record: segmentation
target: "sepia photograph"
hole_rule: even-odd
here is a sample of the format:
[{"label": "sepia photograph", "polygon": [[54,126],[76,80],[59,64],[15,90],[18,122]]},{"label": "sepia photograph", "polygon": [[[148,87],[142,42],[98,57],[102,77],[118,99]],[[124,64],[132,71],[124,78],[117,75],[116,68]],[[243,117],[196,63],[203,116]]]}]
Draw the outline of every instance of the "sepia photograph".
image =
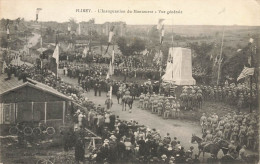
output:
[{"label": "sepia photograph", "polygon": [[0,0],[0,164],[200,164],[259,164],[259,112],[260,0],[113,0]]}]

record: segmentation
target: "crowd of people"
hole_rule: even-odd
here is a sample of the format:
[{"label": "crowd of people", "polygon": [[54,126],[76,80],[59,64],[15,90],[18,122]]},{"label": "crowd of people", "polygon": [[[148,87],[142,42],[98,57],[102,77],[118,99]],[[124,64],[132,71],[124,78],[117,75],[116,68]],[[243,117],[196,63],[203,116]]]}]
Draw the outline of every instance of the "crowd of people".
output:
[{"label": "crowd of people", "polygon": [[[39,70],[36,66],[32,67],[25,65],[18,66],[14,65],[9,65],[5,71],[8,75],[6,80],[12,78],[12,73],[16,77],[25,81],[30,78],[50,86],[62,93],[68,96],[81,106],[86,108],[72,108],[71,111],[75,126],[73,131],[77,131],[76,149],[75,147],[76,159],[79,161],[83,159],[82,155],[85,150],[83,142],[85,142],[83,137],[86,135],[82,129],[89,128],[102,138],[102,146],[93,150],[89,157],[89,160],[94,160],[98,162],[106,162],[123,161],[127,160],[132,161],[162,163],[181,163],[188,162],[195,163],[199,161],[197,155],[193,159],[192,152],[192,147],[185,150],[177,139],[171,140],[170,136],[161,137],[156,129],[150,129],[146,127],[138,125],[138,122],[134,121],[129,122],[121,120],[110,112],[109,107],[103,109],[101,105],[95,106],[95,104],[83,96],[83,93],[92,89],[99,91],[99,87],[95,88],[97,84],[103,86],[102,91],[109,91],[108,87],[112,81],[102,79],[101,75],[88,75],[83,78],[79,78],[78,82],[82,87],[76,87],[55,76],[47,70]],[[215,115],[207,117],[204,115],[201,119],[201,125],[205,138],[205,142],[214,142],[219,139],[231,140],[231,144],[237,143],[251,149],[256,149],[255,145],[258,145],[257,131],[258,127],[257,121],[259,117],[255,114],[240,114],[229,115],[219,118]],[[159,96],[159,88],[157,84],[150,81],[144,84],[132,83],[126,83],[113,81],[113,93],[117,94],[123,84],[125,89],[129,90],[131,95],[139,97],[139,108],[150,111],[166,118],[176,118],[180,117],[180,109],[188,107],[188,103],[186,103],[180,94],[180,102],[174,97],[168,96],[171,94]],[[214,98],[218,101],[225,100],[223,96],[219,90],[215,90],[213,97],[207,95],[207,87],[184,87],[182,93],[197,94],[202,94],[204,100],[210,100]],[[244,93],[248,88],[237,89],[238,87],[230,87],[238,93]],[[229,149],[233,157],[233,149],[232,144]]]},{"label": "crowd of people", "polygon": [[200,123],[202,128],[203,138],[201,145],[207,146],[207,144],[214,143],[218,142],[220,140],[224,140],[230,143],[227,148],[227,155],[231,156],[233,159],[237,159],[243,161],[248,161],[248,155],[245,150],[250,149],[254,151],[259,151],[259,124],[258,119],[259,121],[259,114],[254,111],[251,113],[245,113],[239,112],[229,113],[221,117],[220,117],[215,113],[207,115],[203,113],[200,119]]},{"label": "crowd of people", "polygon": [[[88,128],[97,133],[102,139],[101,144],[97,142],[95,148],[91,145],[88,150],[90,151],[85,159],[92,162],[103,163],[129,162],[140,163],[199,163],[198,155],[193,155],[194,146],[185,149],[180,142],[175,136],[172,140],[169,133],[164,137],[160,135],[159,131],[155,129],[151,129],[143,125],[139,125],[137,121],[132,120],[128,121],[120,120],[118,115],[116,116],[109,110],[102,109],[100,106],[89,106],[90,110],[86,109],[76,109],[74,115],[74,122],[77,126],[76,127],[76,133],[84,136],[84,128]],[[83,160],[83,157],[78,157],[79,161]],[[78,153],[77,157],[78,156],[85,153]]]},{"label": "crowd of people", "polygon": [[148,110],[155,114],[159,115],[157,116],[161,116],[165,119],[170,118],[180,118],[180,104],[178,100],[174,97],[172,96],[168,97],[164,95],[158,95],[153,92],[154,93],[150,95],[149,92],[146,94],[141,93],[141,94],[139,97],[139,108],[141,108],[143,110]]},{"label": "crowd of people", "polygon": [[237,106],[239,110],[240,109],[244,108],[249,107],[250,103],[252,106],[256,108],[258,105],[258,98],[257,87],[255,83],[252,84],[252,99],[250,93],[251,90],[249,85],[245,83],[238,83],[237,85],[233,83],[228,85],[228,83],[224,85],[226,86],[212,86],[214,87],[208,86],[203,86],[201,87],[204,100],[209,101],[214,101],[223,102],[233,106]]},{"label": "crowd of people", "polygon": [[[160,73],[158,69],[154,68],[136,68],[121,66],[114,66],[114,76],[124,76],[131,79],[134,78],[146,79],[159,80],[160,76]],[[87,66],[72,65],[66,64],[68,65],[64,65],[63,70],[64,68],[64,74],[68,75],[70,77],[78,78],[82,76],[86,76],[94,74],[97,75],[105,76],[107,73],[108,69],[108,65],[100,64],[94,64]]]}]

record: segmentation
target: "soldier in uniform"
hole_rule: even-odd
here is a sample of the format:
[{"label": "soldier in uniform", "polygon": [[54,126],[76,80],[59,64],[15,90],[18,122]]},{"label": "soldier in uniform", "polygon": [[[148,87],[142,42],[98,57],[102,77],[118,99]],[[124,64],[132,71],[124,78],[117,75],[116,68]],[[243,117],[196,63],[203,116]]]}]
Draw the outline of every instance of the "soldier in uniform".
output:
[{"label": "soldier in uniform", "polygon": [[98,83],[95,83],[94,87],[94,91],[96,97],[97,95],[98,87]]},{"label": "soldier in uniform", "polygon": [[231,136],[230,139],[236,141],[237,141],[238,137],[239,129],[238,124],[237,126],[236,124],[232,130]]},{"label": "soldier in uniform", "polygon": [[213,142],[216,143],[217,141],[222,139],[223,138],[223,134],[221,130],[217,128],[216,129],[216,134]]},{"label": "soldier in uniform", "polygon": [[247,138],[247,146],[248,148],[252,148],[253,147],[252,142],[253,144],[254,137],[255,133],[254,135],[254,131],[251,124],[249,128],[248,127]]},{"label": "soldier in uniform", "polygon": [[176,102],[173,100],[171,108],[171,117],[175,119],[176,117],[176,110],[177,112],[176,107]]},{"label": "soldier in uniform", "polygon": [[246,134],[247,126],[246,128],[244,121],[240,127],[240,130],[238,135],[239,137],[239,139],[240,145],[244,145],[245,144],[244,141],[245,143]]},{"label": "soldier in uniform", "polygon": [[229,122],[226,122],[224,126],[224,139],[228,140],[229,139],[229,135],[231,128],[231,126]]},{"label": "soldier in uniform", "polygon": [[143,102],[144,104],[144,94],[142,92],[141,95],[139,97],[139,104],[138,108],[144,109],[142,108],[144,108],[143,104],[144,106]]},{"label": "soldier in uniform", "polygon": [[163,105],[162,100],[159,100],[158,103],[158,108],[157,106],[158,111],[158,115],[161,116],[162,114],[163,109]]},{"label": "soldier in uniform", "polygon": [[153,107],[154,99],[154,95],[151,95],[149,101],[148,105],[149,109],[149,110],[153,111]]},{"label": "soldier in uniform", "polygon": [[152,110],[152,113],[158,113],[158,108],[157,110],[158,106],[158,98],[155,94],[154,98]]},{"label": "soldier in uniform", "polygon": [[148,108],[148,104],[149,100],[148,93],[144,96],[144,109],[147,110]]},{"label": "soldier in uniform", "polygon": [[202,133],[205,133],[207,128],[206,126],[207,122],[207,118],[205,114],[206,113],[203,113],[201,118],[200,119],[200,124],[202,128]]},{"label": "soldier in uniform", "polygon": [[201,142],[201,146],[204,147],[208,144],[212,142],[213,136],[210,132],[209,129],[206,133],[205,139],[204,137],[202,144]]},{"label": "soldier in uniform", "polygon": [[168,99],[166,99],[166,101],[164,113],[164,118],[166,118],[164,119],[169,118],[170,111],[171,105],[170,107],[170,103]]},{"label": "soldier in uniform", "polygon": [[232,140],[228,147],[228,154],[229,154],[234,158],[235,158],[237,153],[236,150],[236,146],[233,144],[236,143]]},{"label": "soldier in uniform", "polygon": [[113,102],[111,98],[110,100],[110,95],[107,95],[107,98],[105,102],[106,108],[106,110],[110,110],[113,104]]}]

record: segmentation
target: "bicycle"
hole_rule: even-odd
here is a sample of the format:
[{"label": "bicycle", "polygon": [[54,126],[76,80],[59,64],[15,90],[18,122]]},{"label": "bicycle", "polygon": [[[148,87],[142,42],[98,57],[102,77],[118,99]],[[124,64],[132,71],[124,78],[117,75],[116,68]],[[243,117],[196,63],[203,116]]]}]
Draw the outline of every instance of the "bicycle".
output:
[{"label": "bicycle", "polygon": [[26,126],[26,123],[18,123],[14,126],[13,126],[9,129],[9,133],[12,135],[17,135],[19,131],[21,133],[22,133],[27,136],[28,136],[32,135],[33,131],[31,127],[30,126]]},{"label": "bicycle", "polygon": [[12,135],[17,135],[18,132],[23,132],[23,125],[21,123],[17,123],[16,125],[11,127],[9,130],[9,134]]},{"label": "bicycle", "polygon": [[55,134],[55,130],[54,127],[46,127],[46,125],[42,125],[40,122],[39,126],[38,126],[34,128],[33,127],[32,133],[37,136],[37,135],[46,134],[50,135],[50,136]]}]

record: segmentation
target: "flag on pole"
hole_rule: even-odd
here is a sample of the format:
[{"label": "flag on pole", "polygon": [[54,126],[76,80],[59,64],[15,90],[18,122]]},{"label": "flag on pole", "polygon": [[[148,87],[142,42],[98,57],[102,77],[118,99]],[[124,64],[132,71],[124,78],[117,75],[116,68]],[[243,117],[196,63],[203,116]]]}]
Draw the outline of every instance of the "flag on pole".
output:
[{"label": "flag on pole", "polygon": [[105,52],[105,55],[108,51],[109,45],[110,45],[114,34],[114,26],[112,26],[110,30],[108,40],[108,44],[107,48]]},{"label": "flag on pole", "polygon": [[215,58],[214,62],[214,66],[217,64],[218,60],[218,54]]},{"label": "flag on pole", "polygon": [[213,55],[211,53],[210,58],[210,62],[213,58]]},{"label": "flag on pole", "polygon": [[68,25],[68,32],[72,31],[71,30],[71,27],[69,23]]},{"label": "flag on pole", "polygon": [[38,21],[39,15],[38,17],[40,10],[41,12],[42,8],[37,8],[36,11],[36,22]]},{"label": "flag on pole", "polygon": [[157,30],[161,30],[162,29],[163,21],[166,19],[159,19],[157,26]]},{"label": "flag on pole", "polygon": [[7,19],[6,22],[5,28],[6,26],[7,39],[9,39],[10,29],[9,23],[10,21],[11,20]]},{"label": "flag on pole", "polygon": [[6,68],[7,68],[7,65],[5,61],[3,62],[2,73],[4,73]]},{"label": "flag on pole", "polygon": [[249,40],[250,43],[253,43],[254,41],[253,37],[252,39],[251,37]]},{"label": "flag on pole", "polygon": [[[112,83],[110,86],[110,96],[109,94],[110,98],[110,101],[112,101]],[[110,106],[111,108],[111,103]]]},{"label": "flag on pole", "polygon": [[6,30],[7,34],[7,39],[11,38],[10,37],[10,33],[9,24],[7,27],[7,32]]},{"label": "flag on pole", "polygon": [[86,57],[88,52],[88,48],[86,46],[83,51],[83,56],[81,57]]},{"label": "flag on pole", "polygon": [[56,62],[52,64],[56,66],[53,67],[52,65],[52,70],[57,76],[58,72],[59,60],[59,45],[57,44],[52,57],[57,60],[55,61]]},{"label": "flag on pole", "polygon": [[238,82],[239,80],[244,78],[248,76],[252,76],[254,73],[254,68],[244,67],[244,68],[237,79]]},{"label": "flag on pole", "polygon": [[160,44],[164,43],[163,42],[164,36],[164,25],[162,25],[161,35],[160,40]]},{"label": "flag on pole", "polygon": [[112,39],[112,38],[114,34],[113,29],[114,31],[114,26],[112,26],[110,32],[109,31],[109,36],[108,43],[111,43]]},{"label": "flag on pole", "polygon": [[146,48],[142,53],[143,53],[143,56],[147,55],[148,51]]},{"label": "flag on pole", "polygon": [[111,56],[111,60],[113,66],[114,65],[115,53],[113,49]]},{"label": "flag on pole", "polygon": [[220,14],[221,14],[225,12],[225,8],[222,9],[222,10],[217,13]]},{"label": "flag on pole", "polygon": [[109,68],[107,74],[106,79],[109,79],[113,74],[113,67],[111,62],[110,60]]},{"label": "flag on pole", "polygon": [[223,59],[224,58],[222,58],[218,60],[218,64],[222,63]]},{"label": "flag on pole", "polygon": [[252,57],[250,57],[252,56],[248,57],[248,64],[251,66],[252,61]]}]

